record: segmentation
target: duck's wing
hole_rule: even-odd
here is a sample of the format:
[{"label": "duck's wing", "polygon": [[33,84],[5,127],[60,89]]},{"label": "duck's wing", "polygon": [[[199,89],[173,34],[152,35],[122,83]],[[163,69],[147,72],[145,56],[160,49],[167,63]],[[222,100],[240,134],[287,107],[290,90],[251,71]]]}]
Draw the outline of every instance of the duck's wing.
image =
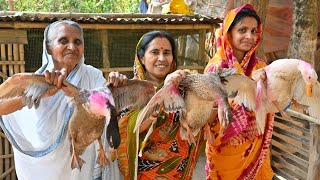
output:
[{"label": "duck's wing", "polygon": [[[240,105],[244,105],[248,110],[255,111],[256,115],[257,129],[259,134],[262,134],[264,132],[265,124],[265,119],[267,112],[267,107],[265,103],[267,103],[266,88],[264,83],[261,79],[258,83],[249,77],[241,74],[234,74],[223,78],[222,77],[222,82],[229,96],[230,95],[235,95],[233,99],[236,103]],[[231,123],[230,129],[236,123],[238,123],[235,121]],[[226,129],[226,134],[230,130]],[[248,124],[243,123],[243,125],[247,126]],[[247,127],[243,127],[245,130]],[[237,127],[239,124],[239,121]],[[234,134],[235,133],[229,133]]]},{"label": "duck's wing", "polygon": [[175,112],[184,108],[184,101],[180,94],[179,90],[177,89],[175,85],[170,82],[161,88],[151,99],[143,110],[139,113],[134,130],[134,132],[139,128],[142,122],[148,118],[155,112],[160,112],[161,108],[163,108],[167,112]]},{"label": "duck's wing", "polygon": [[145,106],[156,92],[156,91],[152,83],[147,81],[131,79],[132,80],[129,80],[127,84],[117,87],[116,87],[109,85],[109,87],[112,93],[113,99],[114,99],[116,108],[118,112],[127,108],[141,108]]},{"label": "duck's wing", "polygon": [[297,83],[296,87],[295,88],[295,95],[300,93],[301,94],[301,98],[300,101],[298,97],[296,100],[301,104],[309,106],[307,109],[310,116],[311,116],[317,119],[320,124],[320,85],[320,84],[318,81],[312,88],[312,94],[311,96],[307,96],[306,90],[306,86],[304,82],[302,83]]},{"label": "duck's wing", "polygon": [[227,92],[228,96],[233,96],[234,101],[238,104],[242,104],[247,108],[251,110],[255,110],[256,104],[256,92],[257,86],[256,82],[252,79],[244,75],[240,74],[233,74],[220,79]]},{"label": "duck's wing", "polygon": [[16,97],[22,97],[24,102],[26,103],[29,108],[31,108],[34,104],[37,108],[38,107],[40,102],[41,96],[45,93],[50,89],[54,88],[54,86],[48,84],[45,80],[44,75],[35,74],[31,73],[18,73],[8,78],[5,82],[0,85],[0,101],[6,99],[8,99]]}]

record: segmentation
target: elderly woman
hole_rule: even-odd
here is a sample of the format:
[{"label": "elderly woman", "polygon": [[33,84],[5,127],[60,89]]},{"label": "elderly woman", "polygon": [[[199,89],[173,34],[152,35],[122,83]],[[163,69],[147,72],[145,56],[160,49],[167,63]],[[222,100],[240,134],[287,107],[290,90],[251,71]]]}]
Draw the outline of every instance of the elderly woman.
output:
[{"label": "elderly woman", "polygon": [[[67,135],[67,129],[72,109],[68,104],[69,99],[63,92],[58,90],[62,88],[66,93],[72,89],[62,85],[64,79],[76,86],[87,89],[91,89],[104,86],[106,82],[101,71],[91,66],[84,64],[84,45],[83,32],[79,25],[72,21],[65,20],[55,22],[47,26],[44,33],[42,67],[35,72],[39,74],[44,74],[47,82],[56,86],[56,88],[46,94],[37,109],[33,108],[29,109],[24,107],[23,101],[19,98],[0,104],[0,114],[2,115],[1,126],[13,146],[15,158],[15,164],[17,175],[19,179],[38,179],[40,180],[47,179],[57,180],[76,179],[74,180],[85,179],[83,180],[93,179],[96,156],[97,152],[95,144],[91,144],[82,155],[85,163],[80,171],[71,169],[71,163],[70,142]],[[112,169],[113,173],[115,173],[111,175],[117,179],[119,174],[116,170]],[[97,174],[102,175],[98,170]]]}]

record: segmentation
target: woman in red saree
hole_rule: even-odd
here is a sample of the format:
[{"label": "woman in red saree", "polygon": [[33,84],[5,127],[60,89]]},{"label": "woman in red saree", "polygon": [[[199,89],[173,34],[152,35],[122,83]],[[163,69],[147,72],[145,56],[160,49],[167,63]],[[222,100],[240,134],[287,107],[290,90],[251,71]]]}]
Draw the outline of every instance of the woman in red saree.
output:
[{"label": "woman in red saree", "polygon": [[[242,179],[272,179],[273,173],[270,163],[269,147],[272,135],[273,123],[273,114],[268,114],[266,118],[266,124],[264,133],[259,134],[256,127],[255,113],[246,109],[243,105],[237,104],[230,100],[233,117],[233,126],[227,129],[223,136],[220,132],[220,127],[216,116],[216,118],[210,130],[215,134],[215,141],[211,144],[207,142],[206,150],[207,162],[206,166],[207,178],[211,180],[216,179],[231,180]],[[216,41],[217,51],[215,55],[209,62],[205,70],[207,72],[215,71],[215,67],[228,68],[236,68],[238,73],[251,77],[253,71],[261,68],[267,65],[265,61],[255,56],[255,52],[260,41],[261,35],[261,23],[260,19],[251,5],[247,4],[243,6],[232,10],[226,15],[221,28],[216,31]],[[223,143],[219,140],[228,133],[231,133],[229,140]]]}]

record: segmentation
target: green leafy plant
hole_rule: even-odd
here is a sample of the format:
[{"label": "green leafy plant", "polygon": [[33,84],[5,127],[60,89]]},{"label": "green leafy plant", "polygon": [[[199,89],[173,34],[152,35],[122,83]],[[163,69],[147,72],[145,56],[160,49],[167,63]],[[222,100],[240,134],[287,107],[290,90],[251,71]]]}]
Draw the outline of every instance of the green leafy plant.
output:
[{"label": "green leafy plant", "polygon": [[[15,0],[14,5],[15,11],[34,12],[63,12],[86,13],[134,13],[139,12],[138,7],[140,0],[36,0],[38,1],[30,0]],[[8,10],[8,0],[0,0],[0,10]]]}]

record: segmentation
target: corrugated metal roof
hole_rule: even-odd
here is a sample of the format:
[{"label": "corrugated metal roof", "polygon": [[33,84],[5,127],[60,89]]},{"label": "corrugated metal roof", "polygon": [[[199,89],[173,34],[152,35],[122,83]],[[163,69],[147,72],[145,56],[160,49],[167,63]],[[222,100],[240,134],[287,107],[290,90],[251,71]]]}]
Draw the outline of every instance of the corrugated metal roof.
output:
[{"label": "corrugated metal roof", "polygon": [[25,22],[50,23],[62,19],[69,19],[75,21],[79,23],[88,24],[212,24],[221,22],[221,19],[212,17],[208,17],[200,15],[190,15],[156,14],[147,14],[133,13],[129,14],[117,13],[48,13],[20,12],[4,11],[0,11],[0,22]]}]

